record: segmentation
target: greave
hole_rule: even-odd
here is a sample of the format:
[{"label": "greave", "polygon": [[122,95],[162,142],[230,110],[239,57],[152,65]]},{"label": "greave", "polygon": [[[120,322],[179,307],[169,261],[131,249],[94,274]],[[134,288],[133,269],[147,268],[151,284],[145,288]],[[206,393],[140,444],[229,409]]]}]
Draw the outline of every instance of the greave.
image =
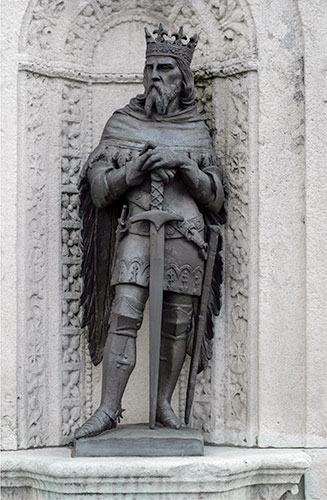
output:
[{"label": "greave", "polygon": [[104,353],[104,357],[101,406],[105,407],[112,420],[116,420],[121,414],[121,400],[130,375],[135,367],[136,357],[136,338],[121,335],[117,335],[110,333],[107,340]]},{"label": "greave", "polygon": [[187,340],[191,325],[193,308],[191,304],[178,303],[175,298],[171,301],[166,301],[164,305],[163,314],[161,342],[160,362],[159,377],[158,402],[165,400],[170,403],[178,378],[184,362],[186,351]]},{"label": "greave", "polygon": [[158,402],[165,400],[170,403],[180,373],[184,362],[186,350],[186,337],[182,338],[171,338],[162,336],[161,341],[161,353],[160,360],[159,379]]},{"label": "greave", "polygon": [[136,359],[136,340],[137,332],[142,323],[144,304],[132,296],[117,294],[113,302],[112,306],[108,336],[104,352],[103,365],[102,395],[101,406],[105,408],[110,417],[115,421],[121,414],[121,400],[130,375],[135,367]]}]

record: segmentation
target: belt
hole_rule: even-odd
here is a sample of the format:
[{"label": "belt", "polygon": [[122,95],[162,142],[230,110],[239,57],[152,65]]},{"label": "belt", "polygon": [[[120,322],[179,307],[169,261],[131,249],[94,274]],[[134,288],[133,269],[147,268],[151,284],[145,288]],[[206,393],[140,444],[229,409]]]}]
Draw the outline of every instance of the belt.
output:
[{"label": "belt", "polygon": [[[171,222],[170,225],[189,241],[195,244],[199,249],[204,261],[207,257],[207,244],[202,237],[198,230],[200,221],[199,217],[195,217],[191,219],[184,219],[181,221]],[[151,201],[150,194],[143,191],[140,191],[136,196],[130,197],[127,194],[127,199],[145,211],[149,211]],[[124,231],[129,230],[133,232],[127,216],[125,219],[126,210],[124,213],[124,221],[121,216],[119,224],[123,224]],[[163,204],[163,210],[176,215],[176,212]]]}]

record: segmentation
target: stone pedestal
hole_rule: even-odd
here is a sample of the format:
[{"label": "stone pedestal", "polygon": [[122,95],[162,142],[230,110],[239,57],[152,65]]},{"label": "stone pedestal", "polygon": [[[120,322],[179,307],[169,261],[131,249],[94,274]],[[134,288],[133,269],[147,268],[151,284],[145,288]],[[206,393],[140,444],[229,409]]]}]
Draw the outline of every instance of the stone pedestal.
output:
[{"label": "stone pedestal", "polygon": [[75,440],[72,455],[74,457],[119,457],[123,456],[127,457],[136,456],[141,457],[184,456],[201,456],[204,452],[204,440],[201,432],[190,428],[183,428],[179,430],[160,427],[151,430],[147,424],[136,424],[134,425],[122,425],[114,429],[95,437]]},{"label": "stone pedestal", "polygon": [[143,500],[172,499],[192,499],[209,498],[217,500],[275,500],[279,499],[287,492],[297,495],[299,480],[310,464],[310,458],[302,451],[245,449],[222,447],[206,447],[204,457],[167,457],[153,458],[149,457],[79,458],[71,458],[69,448],[54,448],[2,453],[2,499],[32,500],[36,499],[59,500],[67,497],[71,500],[84,499],[138,499]]}]

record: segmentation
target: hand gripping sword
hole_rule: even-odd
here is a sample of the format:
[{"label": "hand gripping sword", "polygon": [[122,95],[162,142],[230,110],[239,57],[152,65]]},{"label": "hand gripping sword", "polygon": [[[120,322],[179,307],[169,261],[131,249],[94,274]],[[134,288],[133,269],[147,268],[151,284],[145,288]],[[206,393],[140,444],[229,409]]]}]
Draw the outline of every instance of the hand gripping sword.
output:
[{"label": "hand gripping sword", "polygon": [[164,269],[165,227],[166,222],[183,220],[183,217],[163,210],[164,192],[164,185],[162,181],[157,179],[156,175],[151,175],[151,197],[150,210],[137,214],[130,218],[130,223],[143,220],[150,222],[150,283],[149,287],[150,295],[150,420],[149,425],[150,429],[155,429],[155,424],[158,390],[160,355],[161,331],[163,299]]}]

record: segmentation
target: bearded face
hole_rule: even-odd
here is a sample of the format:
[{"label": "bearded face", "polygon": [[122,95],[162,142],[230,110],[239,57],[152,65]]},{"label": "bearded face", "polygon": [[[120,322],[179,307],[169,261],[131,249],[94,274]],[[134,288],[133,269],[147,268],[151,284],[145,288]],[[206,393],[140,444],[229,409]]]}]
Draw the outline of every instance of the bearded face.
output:
[{"label": "bearded face", "polygon": [[183,77],[175,59],[171,57],[163,56],[152,56],[147,59],[144,74],[145,96],[145,111],[148,117],[155,113],[162,115],[167,114],[170,105],[174,102],[178,108],[179,97],[181,93]]}]

